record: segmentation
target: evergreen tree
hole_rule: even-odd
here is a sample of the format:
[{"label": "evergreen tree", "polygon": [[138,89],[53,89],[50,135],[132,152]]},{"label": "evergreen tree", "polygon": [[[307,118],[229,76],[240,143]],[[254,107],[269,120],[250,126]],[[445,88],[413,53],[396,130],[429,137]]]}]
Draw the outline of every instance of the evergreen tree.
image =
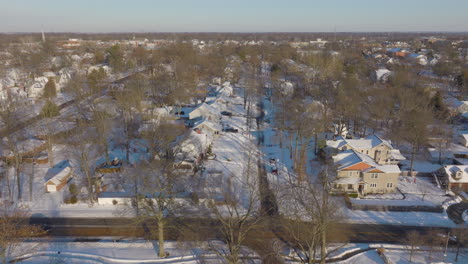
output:
[{"label": "evergreen tree", "polygon": [[43,97],[47,98],[51,98],[56,97],[57,93],[55,81],[53,78],[49,78],[49,79],[44,88],[44,92]]},{"label": "evergreen tree", "polygon": [[43,116],[45,118],[51,118],[59,115],[59,108],[56,104],[49,100],[48,100],[41,110],[41,116]]}]

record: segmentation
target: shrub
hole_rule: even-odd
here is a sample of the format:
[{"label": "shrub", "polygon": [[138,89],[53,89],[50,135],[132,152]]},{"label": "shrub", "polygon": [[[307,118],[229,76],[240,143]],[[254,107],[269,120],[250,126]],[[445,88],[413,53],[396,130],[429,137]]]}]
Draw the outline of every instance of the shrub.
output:
[{"label": "shrub", "polygon": [[351,198],[358,198],[358,193],[350,193],[347,195]]},{"label": "shrub", "polygon": [[199,204],[199,198],[197,193],[193,192],[190,194],[190,195],[192,202],[197,205]]},{"label": "shrub", "polygon": [[70,201],[71,204],[75,204],[79,201],[78,200],[76,195],[72,195],[74,196],[71,196]]},{"label": "shrub", "polygon": [[76,196],[78,192],[78,188],[77,188],[76,184],[72,183],[69,186],[69,190],[70,194],[74,195],[75,196]]},{"label": "shrub", "polygon": [[45,117],[46,118],[51,118],[59,115],[60,114],[59,109],[59,107],[54,103],[48,100],[43,107],[41,111],[41,116]]},{"label": "shrub", "polygon": [[113,205],[117,205],[118,203],[118,201],[114,199],[112,202]]},{"label": "shrub", "polygon": [[381,247],[382,248],[378,248],[377,251],[377,253],[381,256],[385,253],[385,249]]}]

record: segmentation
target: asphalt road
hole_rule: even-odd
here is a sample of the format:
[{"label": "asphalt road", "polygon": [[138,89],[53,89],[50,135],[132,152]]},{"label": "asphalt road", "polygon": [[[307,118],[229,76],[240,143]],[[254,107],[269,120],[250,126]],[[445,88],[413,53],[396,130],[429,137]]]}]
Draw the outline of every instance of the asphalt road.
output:
[{"label": "asphalt road", "polygon": [[[54,237],[100,237],[104,236],[117,237],[144,237],[148,235],[148,230],[157,230],[157,224],[153,222],[142,223],[130,218],[32,218],[24,220],[24,224],[28,224],[44,226],[50,229],[47,236]],[[350,242],[359,243],[377,242],[394,243],[401,242],[407,233],[411,231],[416,231],[423,234],[434,228],[429,227],[392,225],[364,224],[356,224],[345,223],[338,225],[330,239],[338,242],[346,240]],[[211,238],[220,238],[216,230],[221,226],[212,219],[194,218],[174,218],[170,220],[169,229],[166,233],[169,239],[177,239],[181,232],[187,228]],[[273,238],[282,234],[281,226],[273,228],[269,226],[255,228],[252,235],[261,238]],[[447,228],[437,228],[443,235],[452,229]]]}]

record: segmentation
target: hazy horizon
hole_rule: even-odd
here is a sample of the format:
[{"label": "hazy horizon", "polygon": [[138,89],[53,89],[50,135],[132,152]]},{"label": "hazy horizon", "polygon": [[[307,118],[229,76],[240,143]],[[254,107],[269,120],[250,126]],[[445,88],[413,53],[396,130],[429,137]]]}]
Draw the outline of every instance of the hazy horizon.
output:
[{"label": "hazy horizon", "polygon": [[252,1],[240,0],[235,2],[210,0],[192,1],[188,0],[162,1],[139,0],[130,2],[122,0],[104,0],[94,1],[90,0],[74,1],[46,0],[42,1],[26,0],[7,1],[0,0],[0,32],[11,33],[52,32],[99,33],[127,33],[131,32],[152,33],[218,33],[223,32],[227,33],[310,32],[390,32],[468,32],[468,17],[465,13],[468,8],[468,1],[458,0],[439,1],[435,0],[415,0],[411,1],[395,0],[391,2],[364,0],[349,1],[341,0],[333,0],[324,2],[297,0],[292,3],[278,0],[264,0]]}]

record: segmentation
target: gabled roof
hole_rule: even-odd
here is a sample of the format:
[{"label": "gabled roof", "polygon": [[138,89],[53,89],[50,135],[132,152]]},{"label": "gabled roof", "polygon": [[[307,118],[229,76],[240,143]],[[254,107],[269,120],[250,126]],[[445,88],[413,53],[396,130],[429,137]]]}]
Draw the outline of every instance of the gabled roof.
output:
[{"label": "gabled roof", "polygon": [[220,115],[220,114],[217,108],[216,109],[213,105],[205,104],[207,103],[202,103],[191,112],[191,113],[195,111],[199,111],[201,113],[210,113],[216,115]]},{"label": "gabled roof", "polygon": [[[449,182],[460,183],[468,183],[468,165],[448,165],[443,167],[448,177]],[[458,180],[453,177],[457,171],[461,171],[461,178],[459,179]]]},{"label": "gabled roof", "polygon": [[343,170],[357,164],[363,163],[368,165],[359,170],[364,172],[368,172],[373,170],[377,170],[386,173],[400,173],[400,168],[396,165],[380,165],[375,162],[370,156],[357,152],[352,149],[351,150],[347,150],[339,153],[333,157],[334,163],[338,166],[338,170]]},{"label": "gabled roof", "polygon": [[406,160],[406,156],[405,158],[401,153],[399,149],[392,149],[390,154],[391,158],[391,159],[396,160]]},{"label": "gabled roof", "polygon": [[199,127],[203,125],[204,125],[214,130],[221,131],[221,126],[210,120],[208,120],[205,118],[195,123],[193,127],[194,129]]},{"label": "gabled roof", "polygon": [[339,148],[345,145],[349,145],[351,148],[360,150],[363,149],[371,149],[383,144],[387,146],[391,149],[393,149],[393,148],[390,142],[382,139],[376,135],[370,135],[365,138],[357,139],[345,139],[341,137],[337,137],[337,139],[335,140],[331,140],[327,141],[327,145],[331,147],[338,148]]},{"label": "gabled roof", "polygon": [[68,179],[68,177],[72,171],[71,167],[67,166],[62,170],[50,179],[48,180],[46,184],[52,183],[56,185],[58,185],[62,183]]},{"label": "gabled roof", "polygon": [[375,135],[370,135],[365,138],[357,139],[345,139],[346,143],[353,148],[358,149],[371,149],[376,147],[379,145],[383,144],[391,148],[393,148],[388,140],[383,140],[379,137]]}]

